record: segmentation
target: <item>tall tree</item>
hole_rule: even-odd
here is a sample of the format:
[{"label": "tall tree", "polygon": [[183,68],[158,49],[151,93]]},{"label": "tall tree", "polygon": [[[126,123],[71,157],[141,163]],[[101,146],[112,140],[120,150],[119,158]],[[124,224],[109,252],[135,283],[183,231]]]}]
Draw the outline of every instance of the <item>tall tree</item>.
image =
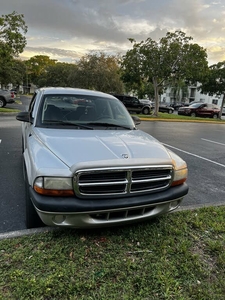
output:
[{"label": "tall tree", "polygon": [[19,54],[23,52],[24,48],[26,45],[26,39],[24,35],[25,34],[27,33],[27,27],[24,20],[24,16],[23,14],[19,14],[14,11],[13,13],[6,15],[2,15],[0,18],[0,40],[6,47],[7,45],[7,50],[14,56],[18,56]]},{"label": "tall tree", "polygon": [[119,61],[117,57],[108,55],[102,52],[96,52],[83,56],[77,64],[78,70],[72,74],[71,73],[70,80],[72,86],[76,87],[92,89],[98,90],[104,92],[123,92],[123,83],[120,78],[120,74]]},{"label": "tall tree", "polygon": [[209,67],[209,72],[204,78],[200,87],[198,88],[200,89],[202,93],[207,93],[212,96],[212,95],[216,94],[220,96],[223,96],[221,104],[220,119],[221,117],[223,108],[225,105],[225,61],[222,61]]},{"label": "tall tree", "polygon": [[26,44],[26,40],[25,35],[27,32],[27,27],[25,23],[23,14],[19,14],[14,11],[13,13],[6,15],[2,15],[0,18],[0,83],[5,86],[11,82],[10,73],[13,72],[11,68],[13,68],[14,63],[13,58],[17,57],[21,53],[22,53]]},{"label": "tall tree", "polygon": [[143,81],[152,83],[154,88],[155,106],[155,115],[158,115],[159,99],[159,93],[166,81],[172,78],[184,79],[193,82],[200,81],[203,75],[208,69],[207,57],[206,50],[199,46],[200,45],[189,43],[192,39],[191,37],[187,37],[182,31],[175,31],[174,33],[168,32],[165,37],[162,38],[157,42],[149,38],[145,41],[138,43],[133,39],[129,39],[133,45],[133,48],[127,51],[127,53],[123,56],[122,67],[122,79],[131,86],[140,86]]},{"label": "tall tree", "polygon": [[40,81],[41,83],[42,86],[43,84],[43,77],[45,78],[46,76],[47,68],[56,64],[56,60],[52,59],[51,60],[49,56],[41,55],[37,55],[30,58],[30,59],[26,61],[27,70],[27,74],[29,74],[30,80],[33,83],[39,86]]},{"label": "tall tree", "polygon": [[25,62],[17,58],[12,60],[12,63],[10,67],[10,72],[9,76],[10,80],[11,83],[16,86],[23,85],[24,81],[25,83],[26,75],[26,67]]},{"label": "tall tree", "polygon": [[[58,86],[65,87],[72,86],[72,82],[70,80],[70,75],[77,71],[77,66],[74,64],[57,62],[57,63],[48,67],[47,66],[47,71],[45,77],[46,80],[44,84],[42,85],[49,86]],[[39,86],[41,86],[40,83]]]}]

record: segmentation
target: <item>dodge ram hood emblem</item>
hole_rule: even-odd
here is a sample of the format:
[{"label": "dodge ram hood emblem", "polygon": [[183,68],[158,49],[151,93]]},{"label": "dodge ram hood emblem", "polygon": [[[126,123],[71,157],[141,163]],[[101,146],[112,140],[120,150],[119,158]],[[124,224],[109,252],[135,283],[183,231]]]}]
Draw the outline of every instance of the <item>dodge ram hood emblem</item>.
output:
[{"label": "dodge ram hood emblem", "polygon": [[125,160],[126,159],[128,158],[128,154],[122,154],[122,156]]}]

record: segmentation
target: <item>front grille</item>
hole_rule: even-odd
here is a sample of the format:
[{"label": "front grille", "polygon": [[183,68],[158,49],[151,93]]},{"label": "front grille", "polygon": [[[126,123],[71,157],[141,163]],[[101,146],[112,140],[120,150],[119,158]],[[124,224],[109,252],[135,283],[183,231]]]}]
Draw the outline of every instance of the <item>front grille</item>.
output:
[{"label": "front grille", "polygon": [[116,172],[93,172],[85,174],[82,174],[79,179],[80,183],[89,183],[93,182],[95,183],[100,181],[101,182],[113,182],[123,180],[126,176],[126,172],[120,171],[121,172],[114,171]]},{"label": "front grille", "polygon": [[80,170],[75,173],[74,178],[74,188],[76,195],[85,198],[89,198],[95,196],[102,197],[106,196],[131,195],[142,193],[156,192],[161,191],[169,187],[172,179],[173,169],[171,165],[164,166],[153,166],[137,167],[133,167],[122,169],[113,168],[107,169],[96,169]]},{"label": "front grille", "polygon": [[157,207],[153,205],[149,206],[148,208],[148,206],[141,208],[135,208],[123,210],[114,211],[108,212],[96,213],[90,214],[90,217],[98,221],[118,221],[126,219],[135,218],[139,218],[147,216]]}]

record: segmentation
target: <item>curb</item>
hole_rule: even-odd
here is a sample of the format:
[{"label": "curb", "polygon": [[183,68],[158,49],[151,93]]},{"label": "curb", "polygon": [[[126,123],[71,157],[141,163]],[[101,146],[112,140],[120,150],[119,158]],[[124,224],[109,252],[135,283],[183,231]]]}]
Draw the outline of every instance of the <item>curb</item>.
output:
[{"label": "curb", "polygon": [[0,233],[0,240],[15,238],[25,236],[41,233],[46,232],[54,231],[59,229],[59,227],[40,227],[42,228],[27,229],[15,231],[8,232],[4,233]]}]

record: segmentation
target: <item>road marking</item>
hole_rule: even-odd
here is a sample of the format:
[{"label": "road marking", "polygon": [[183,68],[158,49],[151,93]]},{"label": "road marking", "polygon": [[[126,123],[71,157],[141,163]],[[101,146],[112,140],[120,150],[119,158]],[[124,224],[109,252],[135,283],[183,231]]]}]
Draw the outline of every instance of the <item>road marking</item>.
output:
[{"label": "road marking", "polygon": [[0,138],[0,144],[2,140]]},{"label": "road marking", "polygon": [[202,140],[213,143],[225,146],[225,144],[223,143],[218,142],[206,139],[202,138],[201,137]]},{"label": "road marking", "polygon": [[170,147],[171,148],[187,154],[201,159],[212,163],[220,166],[225,168],[225,165],[211,160],[195,154],[188,152],[172,146],[164,143],[162,144],[166,146],[166,147]]}]

